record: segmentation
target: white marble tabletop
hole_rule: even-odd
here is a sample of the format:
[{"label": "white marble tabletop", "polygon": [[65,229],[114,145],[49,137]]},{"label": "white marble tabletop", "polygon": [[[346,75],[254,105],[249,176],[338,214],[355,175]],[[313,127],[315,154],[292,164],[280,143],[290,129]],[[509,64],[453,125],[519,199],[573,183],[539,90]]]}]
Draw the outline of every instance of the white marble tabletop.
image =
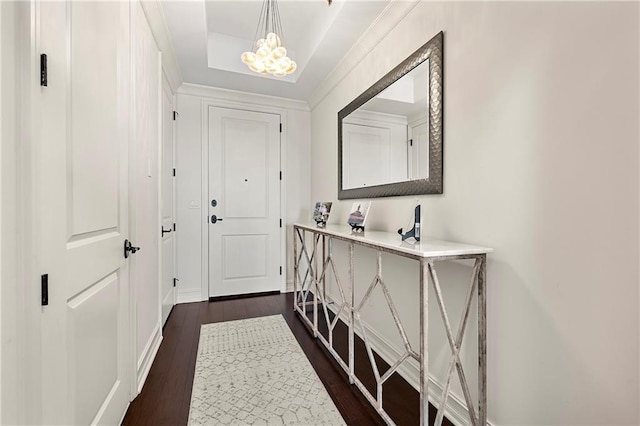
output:
[{"label": "white marble tabletop", "polygon": [[319,227],[314,223],[295,223],[294,226],[307,230],[358,242],[417,257],[423,258],[457,256],[484,254],[492,252],[491,248],[446,241],[425,238],[423,237],[420,242],[413,242],[413,239],[403,242],[400,235],[396,233],[366,230],[364,233],[354,233],[348,225],[336,225],[328,224],[323,228]]}]

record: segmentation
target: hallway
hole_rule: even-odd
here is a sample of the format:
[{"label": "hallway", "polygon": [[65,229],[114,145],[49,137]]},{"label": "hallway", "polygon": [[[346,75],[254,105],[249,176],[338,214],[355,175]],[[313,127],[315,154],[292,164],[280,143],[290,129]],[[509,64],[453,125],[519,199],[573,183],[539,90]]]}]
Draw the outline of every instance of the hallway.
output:
[{"label": "hallway", "polygon": [[[187,423],[199,336],[200,325],[204,324],[278,314],[283,315],[304,351],[348,425],[362,425],[385,424],[359,392],[349,385],[346,376],[319,344],[315,342],[311,334],[293,312],[292,293],[175,305],[164,330],[164,338],[141,393],[131,404],[122,425],[183,425]],[[400,425],[417,424],[419,419],[418,406],[418,394],[400,376],[389,380],[385,401],[385,406]],[[361,360],[360,366],[365,366],[366,356],[363,342],[358,339],[356,343],[356,362]],[[369,368],[363,375],[365,383],[374,378]],[[435,416],[435,410],[431,409],[431,424]],[[445,425],[451,425],[445,418]]]}]

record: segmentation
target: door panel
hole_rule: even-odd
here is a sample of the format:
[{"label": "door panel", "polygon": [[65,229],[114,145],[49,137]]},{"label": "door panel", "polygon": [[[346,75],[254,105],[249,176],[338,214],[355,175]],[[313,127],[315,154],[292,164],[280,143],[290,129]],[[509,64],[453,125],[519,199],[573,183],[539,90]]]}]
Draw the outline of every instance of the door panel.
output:
[{"label": "door panel", "polygon": [[[279,179],[280,165],[280,148],[279,115],[209,107],[209,216],[214,215],[219,219],[215,224],[209,221],[209,284],[210,296],[217,296],[280,290],[280,183]],[[211,200],[216,200],[216,207],[212,206]]]},{"label": "door panel", "polygon": [[268,137],[269,123],[265,122],[233,119],[225,117],[221,124],[223,131],[222,139],[224,144],[222,151],[222,166],[224,187],[223,196],[225,202],[221,205],[224,217],[228,219],[233,218],[266,218],[269,211],[268,201],[269,185],[269,143],[256,143],[256,141],[263,141]]},{"label": "door panel", "polygon": [[[70,346],[76,349],[70,355],[70,365],[75,366],[75,378],[73,384],[77,390],[76,411],[76,420],[82,424],[90,424],[95,416],[95,407],[100,407],[112,391],[119,386],[118,379],[117,351],[118,345],[118,298],[120,281],[117,274],[112,274],[101,280],[67,302],[69,319]],[[97,334],[101,339],[94,339]],[[96,364],[101,367],[96,370]]]},{"label": "door panel", "polygon": [[391,130],[387,128],[350,124],[344,124],[343,152],[344,162],[348,165],[343,184],[345,188],[351,188],[376,185],[389,182],[390,178],[391,138]]},{"label": "door panel", "polygon": [[162,210],[162,226],[164,230],[172,230],[162,235],[162,270],[161,275],[162,321],[163,326],[175,303],[175,289],[174,285],[175,269],[175,234],[173,227],[175,222],[174,203],[175,186],[174,167],[174,154],[175,150],[173,128],[173,97],[166,81],[163,88],[162,107],[162,155],[161,184],[162,198],[161,202]]},{"label": "door panel", "polygon": [[128,403],[130,386],[129,299],[128,267],[123,256],[123,242],[128,232],[128,173],[129,65],[129,8],[125,2],[61,2],[38,3],[38,50],[48,54],[49,84],[36,94],[35,104],[40,114],[37,191],[42,205],[39,230],[40,244],[39,258],[42,271],[49,279],[49,304],[42,309],[42,424],[113,424],[119,422]]},{"label": "door panel", "polygon": [[223,271],[223,276],[224,280],[240,279],[245,278],[268,277],[269,247],[269,235],[222,235]]}]

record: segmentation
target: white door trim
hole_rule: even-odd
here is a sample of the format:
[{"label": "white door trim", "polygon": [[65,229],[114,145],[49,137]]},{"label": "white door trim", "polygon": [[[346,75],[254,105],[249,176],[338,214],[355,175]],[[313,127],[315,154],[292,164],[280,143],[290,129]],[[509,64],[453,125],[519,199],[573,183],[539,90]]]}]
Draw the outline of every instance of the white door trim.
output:
[{"label": "white door trim", "polygon": [[[2,52],[3,60],[12,66],[4,66],[5,73],[13,73],[12,86],[3,85],[3,101],[12,107],[3,110],[2,119],[3,123],[0,160],[2,164],[2,213],[1,224],[3,231],[0,254],[3,263],[2,310],[2,321],[3,341],[0,347],[4,364],[15,366],[10,369],[4,369],[0,378],[2,390],[2,424],[42,424],[41,409],[33,409],[42,405],[40,340],[41,334],[41,307],[37,302],[40,298],[39,276],[40,270],[35,254],[37,247],[37,228],[33,211],[37,201],[34,184],[36,180],[37,138],[40,126],[31,118],[38,115],[37,106],[34,102],[36,92],[39,88],[34,82],[39,81],[39,73],[36,30],[39,7],[39,2],[0,2],[5,22],[0,39],[7,50]],[[8,81],[12,76],[5,74],[3,78]]]},{"label": "white door trim", "polygon": [[[130,70],[129,88],[130,92],[129,106],[130,110],[129,135],[129,188],[129,233],[130,237],[135,235],[135,220],[136,204],[131,195],[133,190],[131,178],[131,165],[135,158],[132,154],[134,145],[130,142],[135,140],[136,125],[134,88],[135,80],[134,51],[136,32],[136,10],[137,2],[132,1],[129,8],[130,16],[130,62],[129,66]],[[130,335],[129,338],[129,357],[131,365],[130,374],[130,402],[133,401],[138,394],[137,384],[138,372],[136,348],[137,346],[137,323],[135,281],[134,276],[135,268],[132,264],[129,268],[129,316]]]},{"label": "white door trim", "polygon": [[[161,69],[160,118],[161,131],[160,136],[160,152],[159,175],[160,183],[159,187],[160,191],[159,200],[159,212],[160,216],[159,223],[163,226],[162,208],[163,196],[162,178],[164,159],[162,155],[164,151],[164,132],[163,123],[164,117],[162,109],[163,105],[164,93],[168,94],[171,100],[171,110],[175,112],[175,93],[172,88],[166,72],[161,64]],[[163,252],[163,243],[161,234],[159,248],[160,252],[159,257],[160,297],[161,317],[162,322],[162,308],[164,300],[162,292]],[[171,136],[172,140],[172,154],[173,162],[172,167],[175,171],[176,163],[176,137],[175,120],[171,122],[172,132]],[[172,187],[172,217],[175,225],[176,221],[176,178],[174,173],[171,183]],[[177,278],[176,250],[177,244],[177,239],[174,232],[172,239],[174,237],[173,250],[171,258],[173,265],[174,279]],[[175,306],[177,298],[177,287],[173,288],[173,306]]]},{"label": "white door trim", "polygon": [[280,277],[280,292],[286,292],[286,219],[283,215],[286,210],[286,198],[285,183],[287,178],[286,167],[287,129],[287,110],[282,108],[228,100],[212,99],[202,99],[201,112],[202,133],[201,137],[202,145],[202,171],[201,175],[202,181],[201,210],[202,230],[201,237],[202,259],[201,301],[209,300],[209,258],[208,225],[209,181],[208,177],[209,161],[209,153],[208,140],[209,130],[208,115],[209,107],[219,107],[246,111],[275,114],[279,115],[283,130],[280,136],[280,166],[284,176],[280,182],[280,216],[283,220],[283,225],[280,231],[281,242],[280,246],[280,261],[283,268],[283,273]]},{"label": "white door trim", "polygon": [[[136,267],[133,263],[129,268],[130,324],[130,358],[131,362],[130,401],[134,399],[141,391],[163,339],[161,323],[161,283],[159,278],[157,283],[158,289],[158,314],[154,328],[140,356],[137,354],[138,322],[136,307]],[[150,25],[141,2],[133,0],[130,4],[130,70],[131,74],[130,79],[130,119],[129,136],[130,140],[129,153],[130,159],[129,210],[129,239],[136,243],[138,236],[138,227],[136,221],[138,204],[135,194],[135,182],[131,180],[135,170],[139,165],[134,163],[138,160],[135,151],[136,134],[138,122],[135,107],[136,75],[137,75],[135,54],[136,37],[138,37],[137,16],[140,12],[147,25]],[[155,159],[157,171],[161,169],[162,159],[161,147],[162,115],[162,80],[164,76],[164,71],[162,67],[162,54],[155,41],[158,54],[158,67],[157,72],[160,83],[157,87],[159,99],[157,112],[158,120],[158,138],[156,142],[157,155]],[[156,246],[156,257],[158,261],[158,275],[161,271],[161,242]],[[156,223],[161,225],[161,211],[159,207],[156,213]],[[161,182],[157,186],[158,197],[161,197]]]}]

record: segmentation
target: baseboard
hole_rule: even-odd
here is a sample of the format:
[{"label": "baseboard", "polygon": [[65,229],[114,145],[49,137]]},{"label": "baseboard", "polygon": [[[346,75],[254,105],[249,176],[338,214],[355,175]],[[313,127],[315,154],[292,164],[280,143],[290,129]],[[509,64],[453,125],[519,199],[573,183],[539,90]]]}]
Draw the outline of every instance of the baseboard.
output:
[{"label": "baseboard", "polygon": [[138,361],[137,370],[137,392],[140,393],[145,382],[162,341],[162,335],[160,323],[158,323],[144,349]]},{"label": "baseboard", "polygon": [[176,304],[186,303],[190,303],[203,301],[202,296],[202,290],[198,288],[198,289],[186,291],[182,291],[178,290]]},{"label": "baseboard", "polygon": [[209,302],[214,302],[228,300],[234,300],[247,298],[260,297],[268,296],[273,295],[278,295],[282,293],[279,291],[269,291],[267,292],[250,293],[231,295],[209,297]]},{"label": "baseboard", "polygon": [[[401,357],[404,352],[398,349],[384,337],[367,324],[363,322],[366,329],[370,344],[373,350],[388,364],[392,365]],[[453,393],[450,393],[445,410],[445,417],[451,421],[455,426],[470,426],[470,421],[466,405],[461,398]],[[419,375],[420,371],[418,362],[411,358],[401,364],[397,371],[414,389],[419,390]],[[443,385],[438,381],[430,376],[429,383],[428,399],[434,407],[439,407],[443,390]],[[329,308],[334,314],[337,312],[338,305],[327,295],[330,303]],[[344,324],[348,324],[349,319],[347,312],[343,310],[340,314],[340,318]],[[355,332],[362,340],[362,331],[356,321]],[[487,422],[487,426],[491,426],[491,422]]]}]

